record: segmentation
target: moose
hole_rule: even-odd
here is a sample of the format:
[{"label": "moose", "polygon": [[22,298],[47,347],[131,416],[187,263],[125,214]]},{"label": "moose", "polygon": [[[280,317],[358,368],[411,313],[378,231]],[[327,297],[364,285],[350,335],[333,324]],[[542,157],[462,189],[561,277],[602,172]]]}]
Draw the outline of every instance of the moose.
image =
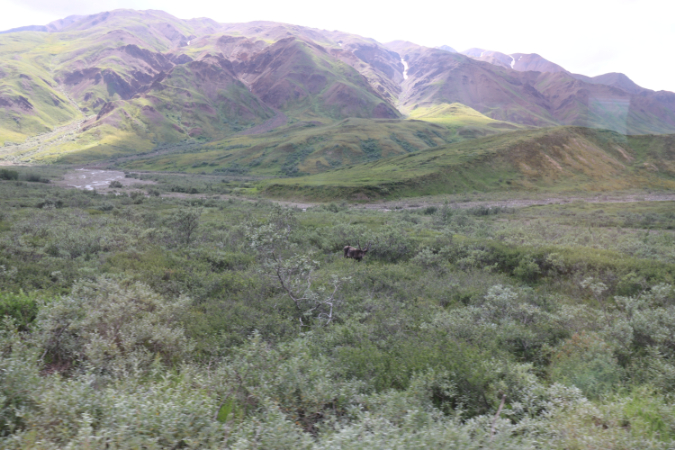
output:
[{"label": "moose", "polygon": [[366,248],[362,249],[359,242],[357,241],[358,248],[353,247],[349,245],[345,246],[343,250],[344,250],[344,258],[351,258],[356,260],[360,262],[368,251],[369,251],[372,243],[368,242]]}]

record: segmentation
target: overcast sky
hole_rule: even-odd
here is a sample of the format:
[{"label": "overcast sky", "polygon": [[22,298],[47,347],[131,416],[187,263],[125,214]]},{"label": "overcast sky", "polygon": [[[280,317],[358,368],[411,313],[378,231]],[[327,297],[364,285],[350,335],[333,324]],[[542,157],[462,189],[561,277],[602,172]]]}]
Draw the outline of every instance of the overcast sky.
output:
[{"label": "overcast sky", "polygon": [[89,14],[118,8],[161,9],[181,18],[208,17],[220,22],[242,22],[256,20],[270,20],[332,30],[336,29],[374,38],[381,42],[401,39],[428,46],[448,45],[460,51],[474,47],[510,53],[537,53],[573,72],[592,76],[610,72],[623,72],[641,86],[652,89],[675,91],[675,64],[671,60],[672,45],[675,41],[675,0],[587,0],[545,1],[518,0],[446,1],[442,2],[345,0],[328,2],[297,0],[218,1],[204,0],[0,0],[0,30],[29,25],[41,25],[72,14]]}]

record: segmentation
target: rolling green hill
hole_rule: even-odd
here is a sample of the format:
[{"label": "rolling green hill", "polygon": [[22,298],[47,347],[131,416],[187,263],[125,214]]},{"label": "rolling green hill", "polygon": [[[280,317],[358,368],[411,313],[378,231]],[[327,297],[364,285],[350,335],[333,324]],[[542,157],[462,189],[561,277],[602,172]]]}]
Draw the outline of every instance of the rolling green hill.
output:
[{"label": "rolling green hill", "polygon": [[495,134],[501,131],[514,131],[520,129],[530,128],[529,127],[503,121],[493,119],[467,106],[460,103],[446,104],[448,103],[442,103],[427,107],[419,107],[415,109],[410,113],[409,118],[420,120],[444,126],[456,132],[458,135],[466,138],[471,137],[478,137]]},{"label": "rolling green hill", "polygon": [[195,172],[236,173],[247,173],[260,175],[287,176],[320,173],[335,167],[421,151],[457,140],[457,135],[445,127],[417,120],[381,119],[366,119],[351,118],[336,122],[300,122],[263,134],[239,135],[203,145],[198,151],[192,150],[185,153],[167,153],[156,155],[140,156],[128,162],[122,162],[123,167],[134,170],[163,170]]},{"label": "rolling green hill", "polygon": [[296,179],[284,179],[265,181],[260,188],[268,196],[327,200],[334,199],[367,200],[389,197],[400,197],[474,191],[540,190],[547,191],[609,190],[636,187],[675,188],[675,135],[622,136],[614,132],[575,127],[560,127],[549,129],[526,130],[447,145],[421,152],[345,167],[324,173]]},{"label": "rolling green hill", "polygon": [[[200,146],[199,150],[169,149],[143,155],[121,163],[125,168],[133,170],[161,170],[196,172],[245,173],[276,176],[283,175],[288,176],[319,173],[342,166],[421,151],[447,144],[520,129],[516,125],[493,120],[463,105],[455,104],[419,110],[409,119],[365,119],[351,118],[335,122],[302,121],[262,134],[240,134]],[[80,162],[84,154],[78,153],[61,161]]]}]

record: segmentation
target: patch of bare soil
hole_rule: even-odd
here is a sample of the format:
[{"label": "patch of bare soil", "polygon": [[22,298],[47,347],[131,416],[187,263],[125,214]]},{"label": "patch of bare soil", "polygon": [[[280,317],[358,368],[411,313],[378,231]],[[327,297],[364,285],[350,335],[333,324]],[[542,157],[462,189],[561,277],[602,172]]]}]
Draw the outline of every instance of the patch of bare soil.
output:
[{"label": "patch of bare soil", "polygon": [[216,194],[191,194],[172,192],[170,193],[162,193],[162,198],[179,198],[184,199],[205,198],[226,200],[233,199],[241,201],[255,202],[262,201],[267,201],[291,208],[298,208],[303,210],[320,205],[319,203],[312,203],[288,201],[282,201],[247,197],[223,194],[220,195]]},{"label": "patch of bare soil", "polygon": [[86,190],[108,191],[110,182],[117,181],[126,187],[138,184],[155,184],[155,182],[147,180],[140,180],[132,178],[125,178],[124,172],[118,171],[91,169],[78,169],[65,175],[63,180],[55,182],[56,185]]}]

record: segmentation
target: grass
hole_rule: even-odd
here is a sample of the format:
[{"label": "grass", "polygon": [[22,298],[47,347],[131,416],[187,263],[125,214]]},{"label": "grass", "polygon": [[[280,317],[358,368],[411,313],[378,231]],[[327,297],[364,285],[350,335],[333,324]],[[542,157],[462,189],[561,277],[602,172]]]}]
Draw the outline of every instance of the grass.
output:
[{"label": "grass", "polygon": [[316,173],[338,166],[364,161],[373,156],[369,149],[375,141],[382,157],[405,154],[444,144],[451,140],[449,132],[444,128],[418,121],[349,118],[336,122],[297,122],[281,129],[258,135],[239,135],[203,145],[199,150],[181,154],[168,154],[155,157],[146,157],[124,164],[125,168],[148,170],[183,170],[189,172],[214,172],[225,171],[235,165],[244,168],[248,173],[262,175],[301,174]]},{"label": "grass", "polygon": [[645,137],[626,137],[612,132],[571,127],[521,131],[452,144],[414,154],[393,157],[343,168],[304,178],[271,180],[263,183],[261,187],[269,196],[327,200],[343,198],[361,200],[481,191],[518,190],[571,191],[580,190],[603,191],[628,189],[637,187],[674,188],[672,161],[672,137],[657,136]]},{"label": "grass", "polygon": [[648,201],[637,201],[627,205],[623,203],[587,203],[583,201],[576,201],[568,204],[548,205],[526,208],[521,211],[520,216],[527,220],[535,220],[544,217],[560,226],[573,226],[580,221],[596,227],[609,227],[655,229],[666,229],[671,230],[675,229],[675,203],[667,201],[652,202]]},{"label": "grass", "polygon": [[215,173],[235,170],[258,175],[277,176],[281,175],[292,176],[323,173],[331,169],[393,156],[405,155],[451,143],[464,141],[481,136],[499,134],[517,129],[513,124],[493,120],[461,104],[454,104],[428,108],[419,108],[408,120],[388,119],[366,119],[352,118],[336,121],[326,119],[296,122],[267,133],[256,135],[240,135],[205,144],[198,151],[182,152],[165,152],[160,156],[143,156],[124,164],[125,168],[137,170],[177,170],[195,173]]},{"label": "grass", "polygon": [[[3,75],[0,79],[0,97],[11,101],[16,104],[21,98],[26,99],[30,104],[32,108],[24,111],[16,108],[11,109],[4,106],[0,112],[0,146],[12,143],[23,143],[27,137],[51,131],[52,128],[66,124],[74,120],[80,116],[80,112],[72,105],[64,95],[55,88],[57,84],[48,70],[34,54],[21,55],[18,59],[4,56],[2,66]],[[15,49],[22,47],[15,44],[14,40],[0,37],[0,59],[7,48]]]},{"label": "grass", "polygon": [[492,119],[467,106],[460,103],[453,103],[451,104],[443,103],[427,107],[421,107],[417,108],[410,113],[409,118],[426,121],[444,126],[453,129],[461,136],[473,135],[475,137],[496,134],[504,130],[515,130],[525,128],[525,126]]}]

